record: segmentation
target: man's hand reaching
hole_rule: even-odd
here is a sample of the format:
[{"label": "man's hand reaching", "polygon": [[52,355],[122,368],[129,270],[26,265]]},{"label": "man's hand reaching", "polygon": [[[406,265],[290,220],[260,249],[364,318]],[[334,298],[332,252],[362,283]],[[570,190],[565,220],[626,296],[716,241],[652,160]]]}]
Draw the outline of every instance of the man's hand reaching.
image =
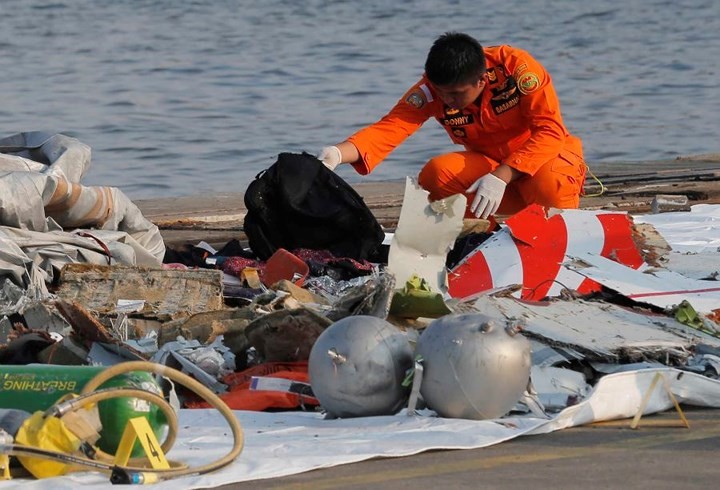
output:
[{"label": "man's hand reaching", "polygon": [[342,163],[342,154],[337,146],[329,146],[323,148],[317,157],[326,167],[332,171],[334,171],[336,167]]},{"label": "man's hand reaching", "polygon": [[469,210],[478,218],[486,219],[489,216],[494,214],[498,209],[506,188],[507,183],[503,180],[490,173],[488,173],[473,183],[466,191],[467,194],[476,193]]}]

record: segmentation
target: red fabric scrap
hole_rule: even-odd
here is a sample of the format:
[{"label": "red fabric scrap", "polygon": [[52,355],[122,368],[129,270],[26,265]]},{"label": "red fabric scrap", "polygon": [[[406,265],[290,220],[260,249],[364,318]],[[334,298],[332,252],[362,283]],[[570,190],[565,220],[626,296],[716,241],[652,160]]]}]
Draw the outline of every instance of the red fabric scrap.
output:
[{"label": "red fabric scrap", "polygon": [[[301,362],[271,362],[258,365],[237,373],[232,373],[226,376],[221,380],[229,387],[229,391],[219,396],[232,410],[242,410],[261,411],[269,409],[294,409],[317,405],[316,399],[295,393],[276,391],[260,391],[250,390],[250,384],[253,377],[258,376],[282,378],[305,383],[309,383],[306,360]],[[185,402],[186,408],[213,408],[210,404],[202,400],[194,400]]]}]

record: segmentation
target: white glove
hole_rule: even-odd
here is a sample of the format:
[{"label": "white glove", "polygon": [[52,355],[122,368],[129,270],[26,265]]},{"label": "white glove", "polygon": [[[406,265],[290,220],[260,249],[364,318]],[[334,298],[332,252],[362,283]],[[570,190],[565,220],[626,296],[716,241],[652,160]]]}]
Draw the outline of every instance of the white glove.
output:
[{"label": "white glove", "polygon": [[317,157],[326,167],[332,171],[334,171],[336,167],[342,163],[342,156],[340,151],[337,146],[329,146],[322,148],[320,153]]},{"label": "white glove", "polygon": [[492,174],[488,173],[473,183],[466,191],[467,194],[476,193],[470,208],[471,213],[477,218],[485,219],[496,212],[499,206],[507,186],[506,182]]}]

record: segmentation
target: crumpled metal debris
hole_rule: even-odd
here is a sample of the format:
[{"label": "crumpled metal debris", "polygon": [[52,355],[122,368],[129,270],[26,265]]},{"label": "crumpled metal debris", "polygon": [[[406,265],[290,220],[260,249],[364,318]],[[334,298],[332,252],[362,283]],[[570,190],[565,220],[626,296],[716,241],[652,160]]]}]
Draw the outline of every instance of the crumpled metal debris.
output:
[{"label": "crumpled metal debris", "polygon": [[448,280],[445,266],[447,257],[463,227],[463,217],[466,206],[466,197],[462,194],[457,194],[438,201],[429,202],[429,192],[423,189],[412,179],[408,177],[406,181],[405,193],[397,228],[393,236],[388,258],[388,271],[392,273],[401,285],[415,275],[423,278],[432,290],[445,295],[448,290]]},{"label": "crumpled metal debris", "polygon": [[511,298],[483,295],[472,304],[480,311],[503,318],[522,318],[525,325],[524,334],[551,346],[557,345],[570,348],[581,353],[588,360],[622,363],[652,360],[663,362],[667,365],[682,365],[692,353],[693,346],[701,341],[712,346],[720,346],[720,340],[702,332],[688,327],[667,316],[632,310],[604,302],[594,302],[586,300],[563,301],[559,300],[541,303],[526,302]]},{"label": "crumpled metal debris", "polygon": [[222,345],[220,336],[212,343],[206,346],[193,339],[187,340],[182,337],[178,337],[177,341],[165,343],[160,350],[152,356],[151,361],[179,369],[187,374],[191,375],[216,393],[223,393],[227,391],[227,386],[220,381],[222,377],[235,371],[235,358],[228,348]]},{"label": "crumpled metal debris", "polygon": [[325,315],[334,322],[349,315],[365,315],[374,316],[385,320],[388,315],[395,286],[395,277],[388,271],[363,277],[349,282],[350,287],[342,289],[343,293],[332,305],[332,309]]},{"label": "crumpled metal debris", "polygon": [[[87,291],[76,303],[60,303],[72,331],[57,340],[47,334],[18,329],[8,317],[0,318],[0,332],[26,337],[21,344],[46,347],[37,355],[43,362],[84,363],[109,363],[142,357],[180,368],[220,394],[227,389],[222,381],[225,376],[262,363],[305,361],[318,335],[333,322],[351,315],[368,315],[400,322],[390,312],[393,298],[398,298],[397,280],[417,279],[418,284],[444,285],[446,253],[462,222],[461,198],[428,204],[426,192],[414,187],[393,240],[392,267],[378,266],[372,273],[344,281],[328,275],[308,277],[301,288],[291,284],[251,289],[241,277],[233,287],[243,290],[242,302],[229,303],[222,289],[221,271],[182,269],[152,272],[148,269],[112,267],[102,273],[113,274],[102,308],[97,307],[98,285],[77,273],[72,287]],[[637,238],[638,230],[624,213],[566,210],[548,215],[532,210],[514,217],[473,250],[476,259],[488,266],[481,275],[465,254],[454,272],[468,274],[460,279],[473,297],[444,298],[448,312],[476,311],[524,320],[526,336],[532,338],[532,381],[522,402],[538,416],[580,402],[603,375],[618,371],[671,365],[712,377],[720,377],[720,341],[698,330],[700,320],[692,306],[675,309],[681,324],[655,307],[655,313],[618,307],[607,301],[591,301],[583,294],[614,284],[619,274],[608,273],[609,267],[596,267],[610,261],[633,278],[647,271],[646,258],[663,251]],[[37,303],[49,297],[42,275],[31,276],[33,271],[48,272],[47,267],[33,267],[25,258],[0,271],[5,278],[0,289],[0,315],[43,314]],[[171,288],[192,277],[198,290],[209,291],[216,301],[197,302],[181,295],[178,302],[167,296]],[[141,295],[112,295],[118,292],[138,292],[139,286],[152,283],[161,276],[161,287],[144,288]],[[512,295],[532,300],[553,297],[541,304],[516,300]],[[68,280],[77,266],[70,266],[61,274]],[[53,231],[60,228],[51,218],[44,223]],[[92,241],[92,253],[103,255],[97,242]],[[9,232],[0,234],[0,245],[8,243]],[[427,233],[429,225],[438,225],[441,233]],[[187,282],[175,292],[187,293]],[[505,296],[490,287],[504,287]],[[131,279],[135,281],[131,287],[120,288]],[[209,283],[202,282],[207,275],[215,275]],[[417,338],[418,332],[411,327],[408,332]],[[133,327],[144,321],[143,328]]]},{"label": "crumpled metal debris", "polygon": [[52,297],[48,292],[43,282],[41,287],[34,287],[30,286],[24,289],[15,284],[8,277],[0,277],[0,315],[10,315],[22,312],[26,306],[45,299],[51,299]]}]

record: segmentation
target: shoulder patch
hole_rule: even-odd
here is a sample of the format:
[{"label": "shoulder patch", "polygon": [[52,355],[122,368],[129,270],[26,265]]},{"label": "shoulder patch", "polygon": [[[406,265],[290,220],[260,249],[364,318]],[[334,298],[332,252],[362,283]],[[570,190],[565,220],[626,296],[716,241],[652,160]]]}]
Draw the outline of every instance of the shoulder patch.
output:
[{"label": "shoulder patch", "polygon": [[415,90],[408,95],[405,100],[408,104],[418,109],[424,106],[425,102],[426,102],[424,94],[421,90]]},{"label": "shoulder patch", "polygon": [[525,72],[517,79],[518,88],[520,92],[526,95],[532,93],[538,89],[540,85],[539,77],[535,73],[531,72]]},{"label": "shoulder patch", "polygon": [[528,70],[528,66],[527,63],[523,63],[516,67],[516,68],[513,73],[513,75],[516,79],[520,77],[524,72]]}]

